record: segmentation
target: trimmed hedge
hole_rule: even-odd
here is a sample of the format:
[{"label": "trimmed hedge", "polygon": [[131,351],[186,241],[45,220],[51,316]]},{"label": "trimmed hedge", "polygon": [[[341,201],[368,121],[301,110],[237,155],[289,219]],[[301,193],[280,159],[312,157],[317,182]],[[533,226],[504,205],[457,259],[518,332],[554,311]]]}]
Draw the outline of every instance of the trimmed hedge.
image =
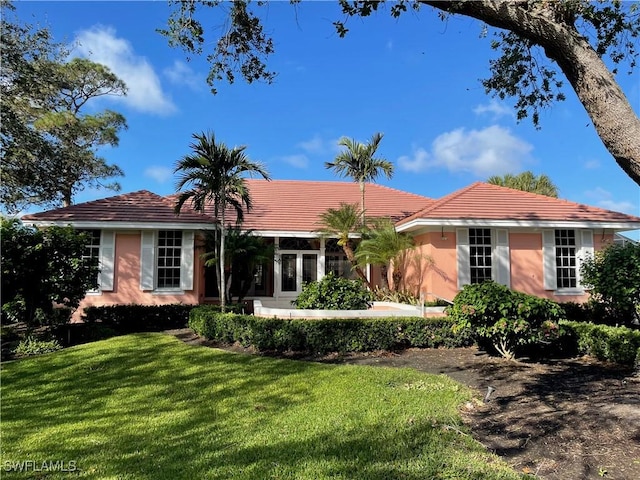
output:
[{"label": "trimmed hedge", "polygon": [[614,327],[584,322],[568,321],[560,321],[561,326],[575,336],[579,353],[592,356],[600,360],[612,362],[625,365],[638,367],[640,360],[640,330],[636,330],[625,327]]},{"label": "trimmed hedge", "polygon": [[237,342],[246,347],[251,346],[261,351],[322,353],[335,352],[341,353],[399,349],[413,347],[427,348],[468,346],[473,344],[469,332],[453,333],[451,321],[447,318],[429,318],[425,319],[417,317],[405,318],[353,319],[288,319],[266,318],[228,313],[222,314],[207,306],[192,308],[189,318],[189,327],[200,336],[226,345]]},{"label": "trimmed hedge", "polygon": [[194,306],[181,304],[155,305],[141,305],[131,304],[129,305],[93,306],[85,308],[83,314],[83,321],[90,323],[99,322],[104,326],[111,328],[120,334],[143,332],[153,332],[187,327],[189,317],[189,313]]}]

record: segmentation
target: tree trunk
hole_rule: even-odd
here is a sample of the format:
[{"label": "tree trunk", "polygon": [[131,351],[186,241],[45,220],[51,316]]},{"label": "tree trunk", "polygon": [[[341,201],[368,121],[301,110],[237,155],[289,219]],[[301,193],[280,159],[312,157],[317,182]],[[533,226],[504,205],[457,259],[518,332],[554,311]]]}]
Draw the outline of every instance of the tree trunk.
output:
[{"label": "tree trunk", "polygon": [[362,270],[358,265],[354,252],[351,246],[347,240],[342,247],[344,252],[352,266],[355,270],[357,275],[360,277],[367,287],[367,288],[371,289],[371,284]]},{"label": "tree trunk", "polygon": [[225,213],[226,205],[223,205],[221,211],[221,218],[222,222],[221,229],[220,245],[219,266],[219,276],[220,280],[219,297],[220,302],[221,310],[224,313],[226,309],[226,290],[225,267],[225,240],[226,236],[225,217]]},{"label": "tree trunk", "polygon": [[361,218],[362,226],[364,229],[366,225],[365,210],[365,183],[364,181],[360,181],[359,183],[361,195]]},{"label": "tree trunk", "polygon": [[640,185],[640,120],[635,113],[611,72],[590,44],[573,26],[557,21],[551,8],[543,3],[536,9],[527,2],[510,2],[495,0],[490,0],[467,2],[450,2],[431,0],[422,0],[422,2],[442,11],[473,17],[495,27],[511,31],[533,42],[543,48],[546,56],[557,63],[571,85],[592,120],[597,133],[618,164],[636,184]]}]

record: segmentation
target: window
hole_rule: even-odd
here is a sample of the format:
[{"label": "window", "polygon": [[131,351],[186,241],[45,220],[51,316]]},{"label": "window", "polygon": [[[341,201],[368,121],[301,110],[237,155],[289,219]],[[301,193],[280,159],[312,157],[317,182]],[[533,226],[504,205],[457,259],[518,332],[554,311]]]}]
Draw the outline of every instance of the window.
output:
[{"label": "window", "polygon": [[182,231],[158,231],[157,254],[157,289],[163,289],[180,288],[181,282]]},{"label": "window", "polygon": [[481,283],[492,278],[492,256],[491,233],[491,229],[471,228],[469,231],[469,249],[470,271],[470,280],[472,284]]},{"label": "window", "polygon": [[[81,230],[80,232],[85,234],[88,240],[85,246],[85,251],[82,257],[83,260],[89,260],[96,259],[96,262],[99,262],[100,258],[100,249],[101,231],[97,229],[93,230]],[[96,284],[99,284],[100,277],[100,273],[97,273]]]},{"label": "window", "polygon": [[577,247],[575,231],[566,229],[555,230],[555,250],[556,272],[556,284],[557,288],[577,288],[577,259],[576,255]]},{"label": "window", "polygon": [[355,278],[355,274],[353,270],[350,262],[346,256],[342,247],[338,244],[336,239],[327,239],[325,247],[325,274],[333,273],[335,276],[347,278]]}]

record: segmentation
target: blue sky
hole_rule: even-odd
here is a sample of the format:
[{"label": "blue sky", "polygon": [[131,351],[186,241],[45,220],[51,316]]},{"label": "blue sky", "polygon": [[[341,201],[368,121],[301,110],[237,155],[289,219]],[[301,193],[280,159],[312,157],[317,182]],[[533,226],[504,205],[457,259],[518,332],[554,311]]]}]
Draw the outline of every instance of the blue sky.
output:
[{"label": "blue sky", "polygon": [[[23,22],[49,27],[57,40],[75,45],[72,53],[107,65],[128,84],[128,96],[94,101],[92,109],[112,108],[126,116],[129,129],[121,133],[119,147],[102,149],[103,157],[124,169],[125,176],[119,179],[123,192],[145,189],[164,195],[175,192],[173,169],[177,160],[188,153],[193,133],[212,131],[229,146],[246,145],[249,158],[263,162],[274,179],[337,180],[334,173],[325,169],[323,163],[336,157],[338,139],[344,135],[365,142],[377,131],[385,134],[377,153],[395,164],[395,175],[381,184],[435,198],[491,176],[530,170],[548,175],[558,185],[561,198],[640,216],[640,188],[620,169],[604,147],[572,90],[566,89],[567,99],[541,114],[542,129],[536,130],[527,119],[517,124],[511,102],[501,102],[486,95],[478,79],[488,77],[491,35],[481,39],[482,24],[462,17],[443,24],[429,8],[394,20],[384,11],[368,19],[349,19],[350,33],[342,40],[335,33],[331,22],[342,17],[334,2],[304,2],[295,9],[286,2],[272,2],[263,16],[267,30],[274,36],[276,51],[268,66],[279,73],[274,84],[220,84],[214,97],[205,81],[209,68],[203,57],[187,60],[183,50],[171,48],[156,29],[165,27],[170,10],[167,2],[15,2],[17,17]],[[619,80],[635,111],[640,113],[640,72],[619,75]],[[111,195],[109,191],[84,190],[74,200],[80,202]],[[208,12],[206,24],[210,33],[223,22],[220,14]]]}]

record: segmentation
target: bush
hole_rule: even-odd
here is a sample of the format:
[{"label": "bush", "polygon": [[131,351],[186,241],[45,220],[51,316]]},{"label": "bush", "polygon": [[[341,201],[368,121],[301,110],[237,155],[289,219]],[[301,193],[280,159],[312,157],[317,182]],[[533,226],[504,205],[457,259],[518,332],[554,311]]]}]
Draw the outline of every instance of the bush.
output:
[{"label": "bush", "polygon": [[2,281],[2,322],[24,322],[31,327],[54,324],[69,320],[53,305],[59,305],[71,310],[76,309],[88,290],[96,288],[99,270],[97,258],[84,258],[87,241],[86,235],[69,227],[50,227],[40,230],[21,224],[19,220],[7,220],[3,219],[1,223]]},{"label": "bush", "polygon": [[478,284],[467,285],[454,297],[454,304],[445,310],[454,321],[458,330],[470,330],[480,346],[484,346],[488,343],[499,353],[506,358],[514,358],[526,345],[530,349],[533,344],[549,344],[558,339],[561,334],[558,324],[564,313],[561,307],[555,302],[511,290],[504,286],[491,281]]},{"label": "bush", "polygon": [[30,356],[54,352],[63,348],[56,339],[46,340],[38,339],[32,336],[28,336],[28,337],[19,342],[13,353],[17,356]]},{"label": "bush", "polygon": [[633,367],[637,361],[640,348],[640,331],[624,327],[615,327],[584,322],[562,321],[561,326],[572,333],[576,340],[578,353],[592,356],[600,360],[613,362]]},{"label": "bush", "polygon": [[471,336],[465,333],[454,334],[451,321],[446,318],[399,318],[395,317],[376,319],[289,319],[267,318],[218,312],[208,306],[201,306],[193,309],[190,314],[189,325],[195,333],[205,338],[224,344],[239,343],[246,347],[251,346],[261,351],[319,353],[338,352],[342,353],[387,350],[412,347],[453,347],[468,346],[472,344]]},{"label": "bush", "polygon": [[193,306],[181,304],[153,305],[138,305],[133,304],[129,305],[94,306],[85,308],[83,314],[83,321],[90,323],[99,322],[104,326],[108,327],[121,334],[141,332],[150,332],[182,328],[187,326],[189,318],[189,313]]},{"label": "bush", "polygon": [[640,319],[640,268],[640,244],[635,244],[630,242],[623,245],[613,244],[600,251],[596,252],[594,256],[585,260],[580,269],[583,284],[591,288],[592,298],[606,307],[611,317],[615,318],[618,322],[626,325],[637,324]]},{"label": "bush", "polygon": [[300,294],[295,301],[292,302],[296,308],[305,309],[361,310],[368,309],[371,305],[373,297],[372,293],[358,280],[351,280],[341,277],[337,277],[332,272],[323,277],[320,281],[316,281],[305,284]]}]

